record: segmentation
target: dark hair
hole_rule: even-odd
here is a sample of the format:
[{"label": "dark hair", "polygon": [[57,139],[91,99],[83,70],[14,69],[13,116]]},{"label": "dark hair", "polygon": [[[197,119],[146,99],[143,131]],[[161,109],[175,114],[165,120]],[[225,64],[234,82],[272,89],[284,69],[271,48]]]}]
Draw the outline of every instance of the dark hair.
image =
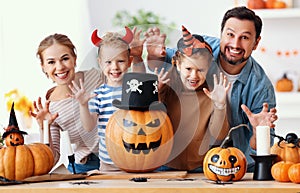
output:
[{"label": "dark hair", "polygon": [[236,7],[231,9],[226,12],[223,18],[221,25],[221,31],[222,33],[226,22],[229,18],[236,18],[242,20],[246,20],[253,21],[255,26],[256,34],[256,39],[260,37],[261,32],[262,28],[262,22],[261,18],[257,15],[256,16],[255,12],[248,8],[244,6],[239,6],[241,7]]}]

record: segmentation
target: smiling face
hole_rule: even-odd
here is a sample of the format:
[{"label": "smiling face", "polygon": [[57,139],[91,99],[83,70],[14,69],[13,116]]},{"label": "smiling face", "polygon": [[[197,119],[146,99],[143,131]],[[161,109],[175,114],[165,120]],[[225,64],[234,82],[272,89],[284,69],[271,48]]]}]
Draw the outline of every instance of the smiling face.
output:
[{"label": "smiling face", "polygon": [[122,47],[118,47],[107,45],[103,45],[100,50],[99,55],[98,61],[101,69],[106,77],[107,82],[106,83],[111,86],[121,86],[124,74],[125,74],[130,66],[132,60],[129,56],[128,50],[127,47],[121,46]]},{"label": "smiling face", "polygon": [[42,66],[43,70],[47,75],[50,78],[56,83],[59,85],[69,85],[74,78],[75,76],[75,71],[76,57],[72,55],[71,49],[66,46],[59,44],[55,43],[49,47],[42,52]]},{"label": "smiling face", "polygon": [[206,75],[210,65],[211,61],[211,56],[210,56],[207,51],[207,54],[193,54],[192,56],[188,57],[184,55],[182,56],[181,60],[182,61],[177,64],[177,69],[180,73],[180,77],[184,86],[186,90],[188,90],[192,91],[197,89],[204,83],[206,79]]},{"label": "smiling face", "polygon": [[242,20],[232,17],[227,20],[221,35],[220,47],[221,55],[221,64],[223,68],[227,71],[228,67],[235,68],[239,68],[243,67],[246,63],[247,59],[251,56],[253,50],[255,50],[260,40],[260,36],[257,40],[256,38],[256,34],[254,22],[247,20]]}]

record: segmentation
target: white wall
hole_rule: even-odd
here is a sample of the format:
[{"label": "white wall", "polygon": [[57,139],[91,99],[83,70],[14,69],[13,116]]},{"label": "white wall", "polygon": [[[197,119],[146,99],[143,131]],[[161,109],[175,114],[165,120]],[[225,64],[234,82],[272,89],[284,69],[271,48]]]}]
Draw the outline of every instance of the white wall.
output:
[{"label": "white wall", "polygon": [[[111,0],[107,1],[101,0],[32,0],[9,0],[11,1],[0,0],[0,86],[0,123],[6,126],[8,119],[8,114],[5,107],[4,94],[10,90],[17,88],[30,98],[31,100],[35,100],[39,96],[44,96],[45,92],[52,84],[41,71],[38,60],[35,55],[39,42],[48,35],[55,33],[63,33],[69,36],[77,48],[78,54],[78,67],[84,68],[95,64],[96,50],[90,42],[90,36],[93,30],[97,28],[100,34],[112,30],[124,30],[123,27],[118,28],[112,26],[112,19],[118,10],[127,10],[134,14],[139,9],[143,9],[147,11],[151,11],[165,18],[167,22],[175,21],[180,31],[181,25],[185,25],[192,33],[206,34],[210,35],[219,36],[220,26],[222,17],[226,10],[235,6],[238,1],[238,5],[245,5],[246,0],[192,0],[188,1],[174,0],[153,0],[149,1],[143,0]],[[270,49],[268,54],[262,53],[258,50],[254,52],[257,60],[263,63],[265,68],[273,82],[282,72],[282,66],[290,68],[289,70],[299,72],[299,56],[287,59],[279,59],[273,56],[274,52],[277,48],[287,49],[291,47],[299,49],[300,41],[298,37],[299,31],[298,27],[299,21],[299,17],[298,20],[292,21],[264,21],[264,24],[262,45]],[[281,26],[285,23],[284,27]]]},{"label": "white wall", "polygon": [[[40,41],[47,36],[54,33],[66,33],[77,47],[78,53],[84,53],[86,39],[84,34],[85,24],[89,23],[87,15],[87,7],[84,1],[60,0],[53,0],[49,1],[41,0],[12,0],[8,1],[0,0],[0,7],[0,82],[0,122],[3,126],[7,126],[9,113],[6,111],[6,107],[4,99],[4,93],[16,88],[32,100],[36,100],[38,96],[44,97],[47,89],[52,86],[52,82],[42,73],[38,60],[35,55]],[[79,61],[83,56],[79,54]]]}]

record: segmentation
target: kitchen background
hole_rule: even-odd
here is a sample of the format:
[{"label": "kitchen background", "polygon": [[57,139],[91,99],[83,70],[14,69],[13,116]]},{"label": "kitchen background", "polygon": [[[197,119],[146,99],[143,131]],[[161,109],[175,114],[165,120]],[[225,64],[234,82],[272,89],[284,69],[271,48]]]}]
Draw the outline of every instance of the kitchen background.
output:
[{"label": "kitchen background", "polygon": [[[68,35],[77,48],[78,56],[77,65],[78,69],[84,69],[96,65],[96,49],[90,41],[90,36],[93,30],[97,28],[99,36],[107,31],[116,30],[124,31],[124,26],[117,26],[113,24],[116,14],[126,10],[129,15],[136,15],[139,10],[153,13],[158,16],[166,31],[170,31],[168,42],[169,47],[174,47],[180,33],[181,25],[185,25],[192,33],[196,33],[219,36],[221,20],[226,10],[238,5],[246,5],[246,0],[192,0],[188,1],[170,0],[154,0],[150,1],[142,0],[112,0],[108,1],[98,0],[25,0],[12,0],[8,1],[0,0],[0,99],[0,127],[6,127],[8,123],[9,112],[7,110],[6,103],[10,94],[16,89],[30,101],[36,100],[38,96],[44,97],[46,90],[53,85],[42,72],[38,60],[35,55],[39,42],[45,37],[54,33],[62,33]],[[296,132],[300,137],[300,95],[298,91],[300,75],[300,28],[300,0],[292,0],[293,7],[287,9],[255,10],[262,18],[264,23],[260,45],[253,55],[261,63],[274,84],[286,73],[289,79],[293,81],[293,91],[285,93],[277,92],[278,114],[279,118],[276,129],[276,134],[285,135],[288,131]],[[29,128],[22,129],[29,133],[37,134],[37,126],[35,121],[29,119]]]}]

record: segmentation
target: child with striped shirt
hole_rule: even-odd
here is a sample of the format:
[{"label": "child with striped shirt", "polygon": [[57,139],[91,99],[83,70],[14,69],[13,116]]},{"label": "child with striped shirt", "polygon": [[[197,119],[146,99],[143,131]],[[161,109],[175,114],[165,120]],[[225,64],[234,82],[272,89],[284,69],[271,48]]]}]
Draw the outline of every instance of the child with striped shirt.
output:
[{"label": "child with striped shirt", "polygon": [[82,84],[78,85],[74,82],[70,87],[73,93],[73,97],[77,99],[80,104],[80,118],[85,129],[89,131],[97,126],[99,138],[99,145],[100,171],[110,171],[119,170],[113,163],[108,154],[105,142],[105,131],[107,123],[112,114],[116,111],[116,107],[112,106],[112,101],[115,99],[121,100],[122,90],[122,83],[124,74],[127,72],[131,64],[133,58],[130,55],[130,49],[129,45],[136,36],[134,28],[134,33],[128,28],[126,27],[126,34],[123,38],[119,33],[111,32],[106,33],[102,38],[98,37],[96,29],[92,35],[92,41],[98,48],[98,64],[105,78],[105,82],[100,87],[95,89],[92,94],[86,93]]}]

